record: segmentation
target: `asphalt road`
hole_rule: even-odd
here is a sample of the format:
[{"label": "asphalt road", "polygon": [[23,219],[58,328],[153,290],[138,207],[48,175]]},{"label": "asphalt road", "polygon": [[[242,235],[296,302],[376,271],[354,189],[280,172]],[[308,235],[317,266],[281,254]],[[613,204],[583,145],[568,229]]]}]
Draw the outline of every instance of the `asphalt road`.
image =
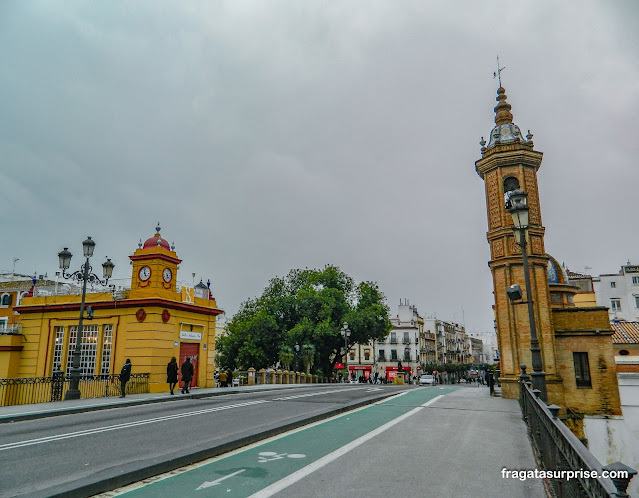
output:
[{"label": "asphalt road", "polygon": [[0,496],[87,496],[114,488],[211,457],[344,410],[397,393],[401,388],[394,386],[342,385],[250,393],[119,408],[0,425]]},{"label": "asphalt road", "polygon": [[517,401],[489,397],[487,389],[447,385],[406,390],[393,397],[266,440],[220,456],[105,494],[104,498],[116,496],[135,498],[184,496],[242,498],[296,498],[356,496],[379,498],[398,495],[414,497],[489,496],[546,498],[543,480],[503,479],[502,469],[534,469],[536,465]]}]

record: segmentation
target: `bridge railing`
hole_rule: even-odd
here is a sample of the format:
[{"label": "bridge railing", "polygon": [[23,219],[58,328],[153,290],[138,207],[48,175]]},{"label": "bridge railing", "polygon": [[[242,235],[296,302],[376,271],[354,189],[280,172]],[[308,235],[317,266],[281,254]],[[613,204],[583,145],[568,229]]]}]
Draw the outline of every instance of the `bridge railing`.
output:
[{"label": "bridge railing", "polygon": [[[0,379],[0,406],[6,406],[47,402],[63,400],[70,385],[70,378],[62,375],[56,375],[48,377],[13,378]],[[121,387],[118,373],[107,375],[84,375],[80,377],[79,389],[82,399],[113,396],[119,396]],[[132,373],[130,378],[126,385],[126,394],[140,394],[149,392],[149,373]]]},{"label": "bridge railing", "polygon": [[[598,498],[603,497],[628,497],[625,492],[630,481],[637,471],[618,462],[604,467],[557,416],[560,409],[557,405],[547,405],[538,396],[540,391],[531,389],[532,384],[526,380],[525,369],[520,384],[520,399],[523,417],[529,429],[533,445],[555,497],[567,497],[578,496]],[[603,477],[604,471],[611,472],[614,478]]]}]

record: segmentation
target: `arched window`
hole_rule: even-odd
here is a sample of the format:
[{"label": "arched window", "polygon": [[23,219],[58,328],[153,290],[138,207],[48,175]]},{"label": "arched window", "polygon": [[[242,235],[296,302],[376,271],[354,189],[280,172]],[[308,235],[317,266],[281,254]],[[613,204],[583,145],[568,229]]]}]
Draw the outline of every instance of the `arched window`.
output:
[{"label": "arched window", "polygon": [[504,192],[508,192],[519,189],[520,187],[518,179],[514,177],[510,176],[504,179]]},{"label": "arched window", "polygon": [[0,303],[3,306],[10,306],[12,302],[12,297],[10,294],[6,293],[4,294],[3,294],[1,298]]},{"label": "arched window", "polygon": [[509,199],[511,192],[520,188],[519,182],[517,178],[510,176],[505,178],[503,182],[504,190],[504,200],[506,209],[509,209],[510,207]]}]

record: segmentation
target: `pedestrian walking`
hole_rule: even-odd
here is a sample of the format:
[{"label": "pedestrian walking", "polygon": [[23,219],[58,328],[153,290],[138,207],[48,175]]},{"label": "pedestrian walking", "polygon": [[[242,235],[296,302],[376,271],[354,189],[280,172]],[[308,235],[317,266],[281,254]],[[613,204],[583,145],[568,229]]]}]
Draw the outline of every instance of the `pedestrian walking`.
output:
[{"label": "pedestrian walking", "polygon": [[121,370],[120,374],[121,392],[121,398],[125,397],[126,384],[130,378],[132,365],[128,357]]},{"label": "pedestrian walking", "polygon": [[194,369],[193,365],[190,361],[190,357],[186,357],[185,361],[181,367],[182,380],[184,383],[182,390],[182,394],[189,393],[189,385],[193,377],[194,373]]},{"label": "pedestrian walking", "polygon": [[227,387],[227,383],[226,385],[227,379],[227,375],[225,369],[221,370],[219,374],[219,378],[220,386],[223,387]]},{"label": "pedestrian walking", "polygon": [[178,365],[175,357],[172,357],[170,361],[167,366],[167,382],[169,385],[170,390],[170,394],[173,395],[175,387],[178,382]]},{"label": "pedestrian walking", "polygon": [[230,368],[227,371],[227,387],[233,387],[233,374]]}]

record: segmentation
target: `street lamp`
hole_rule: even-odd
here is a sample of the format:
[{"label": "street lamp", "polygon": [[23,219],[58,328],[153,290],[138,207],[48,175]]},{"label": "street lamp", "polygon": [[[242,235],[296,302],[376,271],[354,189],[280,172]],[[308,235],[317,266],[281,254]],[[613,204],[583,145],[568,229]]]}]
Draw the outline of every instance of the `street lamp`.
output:
[{"label": "street lamp", "polygon": [[[545,374],[543,370],[543,363],[537,335],[532,296],[528,263],[526,233],[529,226],[529,208],[527,204],[527,195],[523,190],[517,189],[511,192],[508,200],[510,204],[509,211],[512,217],[514,225],[514,233],[516,242],[520,247],[522,252],[523,268],[524,273],[526,294],[530,328],[532,364],[533,370],[531,373],[533,388],[540,391],[540,397],[543,401],[547,401],[547,394]],[[512,300],[513,296],[512,291],[507,294]]]},{"label": "street lamp", "polygon": [[91,272],[92,268],[89,264],[89,260],[93,255],[95,243],[90,236],[83,243],[83,253],[86,260],[81,269],[70,274],[66,273],[70,266],[72,255],[66,246],[62,251],[58,253],[60,270],[61,269],[63,278],[75,280],[82,283],[82,294],[79,321],[78,324],[75,348],[73,355],[72,367],[70,371],[70,387],[65,396],[65,400],[80,399],[81,395],[79,390],[81,350],[83,323],[87,282],[96,283],[107,285],[108,281],[112,276],[114,265],[109,258],[102,264],[104,281]]},{"label": "street lamp", "polygon": [[345,341],[344,358],[344,365],[345,371],[347,374],[347,368],[346,368],[348,357],[348,338],[350,337],[351,333],[350,329],[348,327],[348,323],[344,321],[342,328],[340,332],[342,336],[343,336]]}]

